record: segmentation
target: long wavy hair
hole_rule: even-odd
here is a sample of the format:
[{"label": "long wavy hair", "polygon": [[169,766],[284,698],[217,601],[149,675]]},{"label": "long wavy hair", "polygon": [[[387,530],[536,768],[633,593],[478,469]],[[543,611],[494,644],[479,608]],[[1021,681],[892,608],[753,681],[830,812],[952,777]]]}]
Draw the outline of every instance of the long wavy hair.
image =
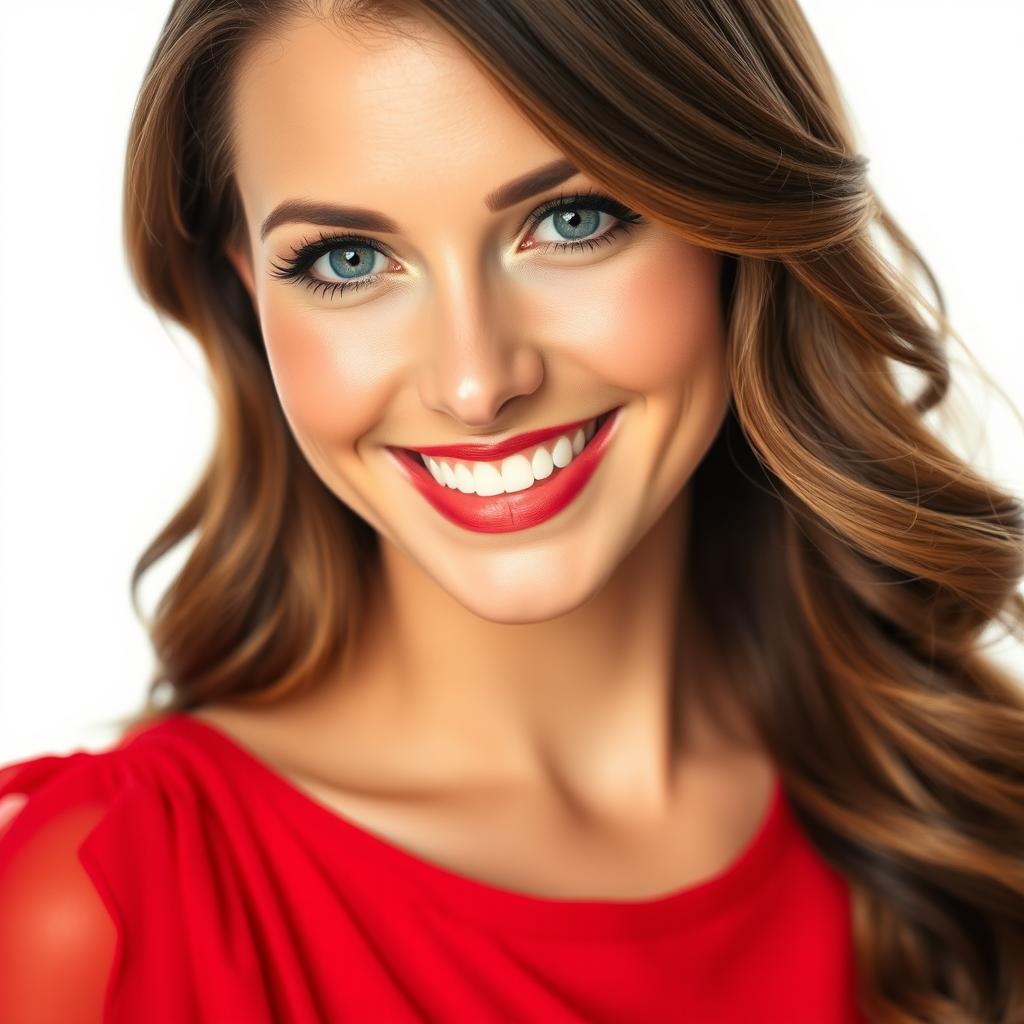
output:
[{"label": "long wavy hair", "polygon": [[[235,183],[228,98],[239,53],[295,16],[312,15],[361,29],[405,32],[423,19],[447,30],[549,140],[632,207],[725,257],[721,289],[733,393],[720,433],[695,472],[688,556],[701,630],[717,639],[732,705],[739,702],[776,762],[797,817],[819,853],[849,880],[862,1011],[874,1022],[1024,1022],[1024,687],[986,654],[983,633],[992,625],[1024,640],[1024,507],[943,443],[925,416],[946,408],[951,382],[946,305],[933,273],[870,186],[833,74],[796,0],[407,0],[401,3],[294,0],[175,0],[146,73],[130,125],[124,195],[125,242],[131,271],[145,300],[196,338],[207,359],[219,417],[215,445],[195,488],[139,558],[131,578],[131,599],[151,638],[156,664],[142,710],[118,721],[131,730],[213,700],[266,705],[308,687],[345,662],[379,564],[377,533],[327,489],[300,453],[278,403],[254,305],[224,251],[248,236]],[[148,620],[136,598],[144,572],[186,540],[193,543]],[[901,269],[881,251],[881,237],[893,244]],[[921,385],[914,394],[899,377],[908,369]]]}]

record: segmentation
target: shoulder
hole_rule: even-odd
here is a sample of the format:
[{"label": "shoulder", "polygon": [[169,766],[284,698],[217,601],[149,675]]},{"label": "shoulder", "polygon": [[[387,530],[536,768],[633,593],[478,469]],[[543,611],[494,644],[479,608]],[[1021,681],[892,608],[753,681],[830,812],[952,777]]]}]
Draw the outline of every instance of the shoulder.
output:
[{"label": "shoulder", "polygon": [[202,763],[187,740],[161,723],[123,735],[117,745],[97,753],[78,749],[68,754],[48,754],[0,765],[0,871],[10,871],[10,863],[24,847],[63,837],[73,843],[76,856],[101,885],[100,875],[133,870],[126,862],[174,824],[184,820],[192,804],[186,797],[202,783]]},{"label": "shoulder", "polygon": [[117,954],[118,926],[80,856],[80,847],[106,815],[112,793],[102,756],[83,752],[70,755],[48,755],[0,767],[0,980],[0,1020],[80,1022],[101,1020],[105,990]]},{"label": "shoulder", "polygon": [[[234,810],[239,797],[230,774],[222,771],[219,749],[201,733],[165,719],[123,735],[117,745],[103,751],[41,756],[0,766],[0,1021],[76,1024],[103,1020],[104,1012],[119,1019],[144,1020],[151,1000],[158,998],[169,1019],[191,1020],[191,991],[183,983],[189,972],[190,942],[197,933],[212,934],[223,925],[220,889],[236,867],[233,842],[249,842],[248,821]],[[124,969],[127,950],[131,952],[131,971]]]}]

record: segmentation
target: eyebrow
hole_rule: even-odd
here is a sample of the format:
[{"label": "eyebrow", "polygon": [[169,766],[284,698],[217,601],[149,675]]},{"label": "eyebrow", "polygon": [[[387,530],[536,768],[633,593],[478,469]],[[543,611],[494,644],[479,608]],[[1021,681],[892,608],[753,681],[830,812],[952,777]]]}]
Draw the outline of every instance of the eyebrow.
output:
[{"label": "eyebrow", "polygon": [[[281,202],[264,220],[259,234],[262,241],[277,227],[287,223],[305,223],[328,227],[339,227],[384,233],[399,233],[400,228],[393,219],[377,211],[310,200],[292,199]],[[578,169],[569,160],[559,159],[535,169],[493,190],[484,199],[485,206],[492,213],[499,212],[549,188],[556,186],[577,173]]]}]

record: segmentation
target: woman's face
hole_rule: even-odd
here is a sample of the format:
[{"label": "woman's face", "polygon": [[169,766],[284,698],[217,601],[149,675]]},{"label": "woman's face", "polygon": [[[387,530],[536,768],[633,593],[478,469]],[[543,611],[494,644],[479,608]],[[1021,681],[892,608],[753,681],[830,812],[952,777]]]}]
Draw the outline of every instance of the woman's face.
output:
[{"label": "woman's face", "polygon": [[[322,481],[403,555],[467,608],[494,622],[540,621],[571,610],[596,592],[681,493],[722,422],[729,398],[718,287],[721,256],[682,240],[658,222],[593,198],[532,218],[545,202],[581,191],[606,192],[597,180],[571,170],[510,198],[500,188],[564,158],[446,36],[424,28],[422,39],[347,34],[310,18],[252,50],[239,70],[234,97],[237,180],[252,241],[250,253],[230,252],[255,301],[280,403],[303,452]],[[490,461],[491,473],[470,457],[450,458],[439,482],[394,450],[487,443],[554,426],[575,425],[617,408],[617,414],[582,451],[574,429]],[[388,224],[293,205],[371,210]],[[297,250],[330,238],[295,265]]]}]

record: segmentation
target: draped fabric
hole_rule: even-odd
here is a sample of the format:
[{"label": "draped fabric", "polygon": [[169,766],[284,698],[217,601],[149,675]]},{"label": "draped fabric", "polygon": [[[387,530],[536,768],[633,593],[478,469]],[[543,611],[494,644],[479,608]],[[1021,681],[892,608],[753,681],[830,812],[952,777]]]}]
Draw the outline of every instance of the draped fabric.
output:
[{"label": "draped fabric", "polygon": [[[540,1024],[619,1024],[665,1022],[716,1024],[862,1024],[855,1007],[849,895],[845,880],[818,855],[800,830],[778,776],[769,810],[752,839],[732,864],[710,879],[655,898],[634,901],[552,899],[500,888],[430,862],[346,818],[305,792],[227,734],[183,712],[128,735],[108,751],[39,756],[0,767],[0,844],[0,949],[17,950],[18,935],[5,934],[64,872],[85,872],[117,928],[114,961],[96,966],[106,978],[104,1022],[163,1024],[378,1024],[524,1022]],[[34,838],[45,833],[65,856],[28,857]],[[46,963],[37,957],[17,969],[39,972],[39,985],[54,984]]]}]

